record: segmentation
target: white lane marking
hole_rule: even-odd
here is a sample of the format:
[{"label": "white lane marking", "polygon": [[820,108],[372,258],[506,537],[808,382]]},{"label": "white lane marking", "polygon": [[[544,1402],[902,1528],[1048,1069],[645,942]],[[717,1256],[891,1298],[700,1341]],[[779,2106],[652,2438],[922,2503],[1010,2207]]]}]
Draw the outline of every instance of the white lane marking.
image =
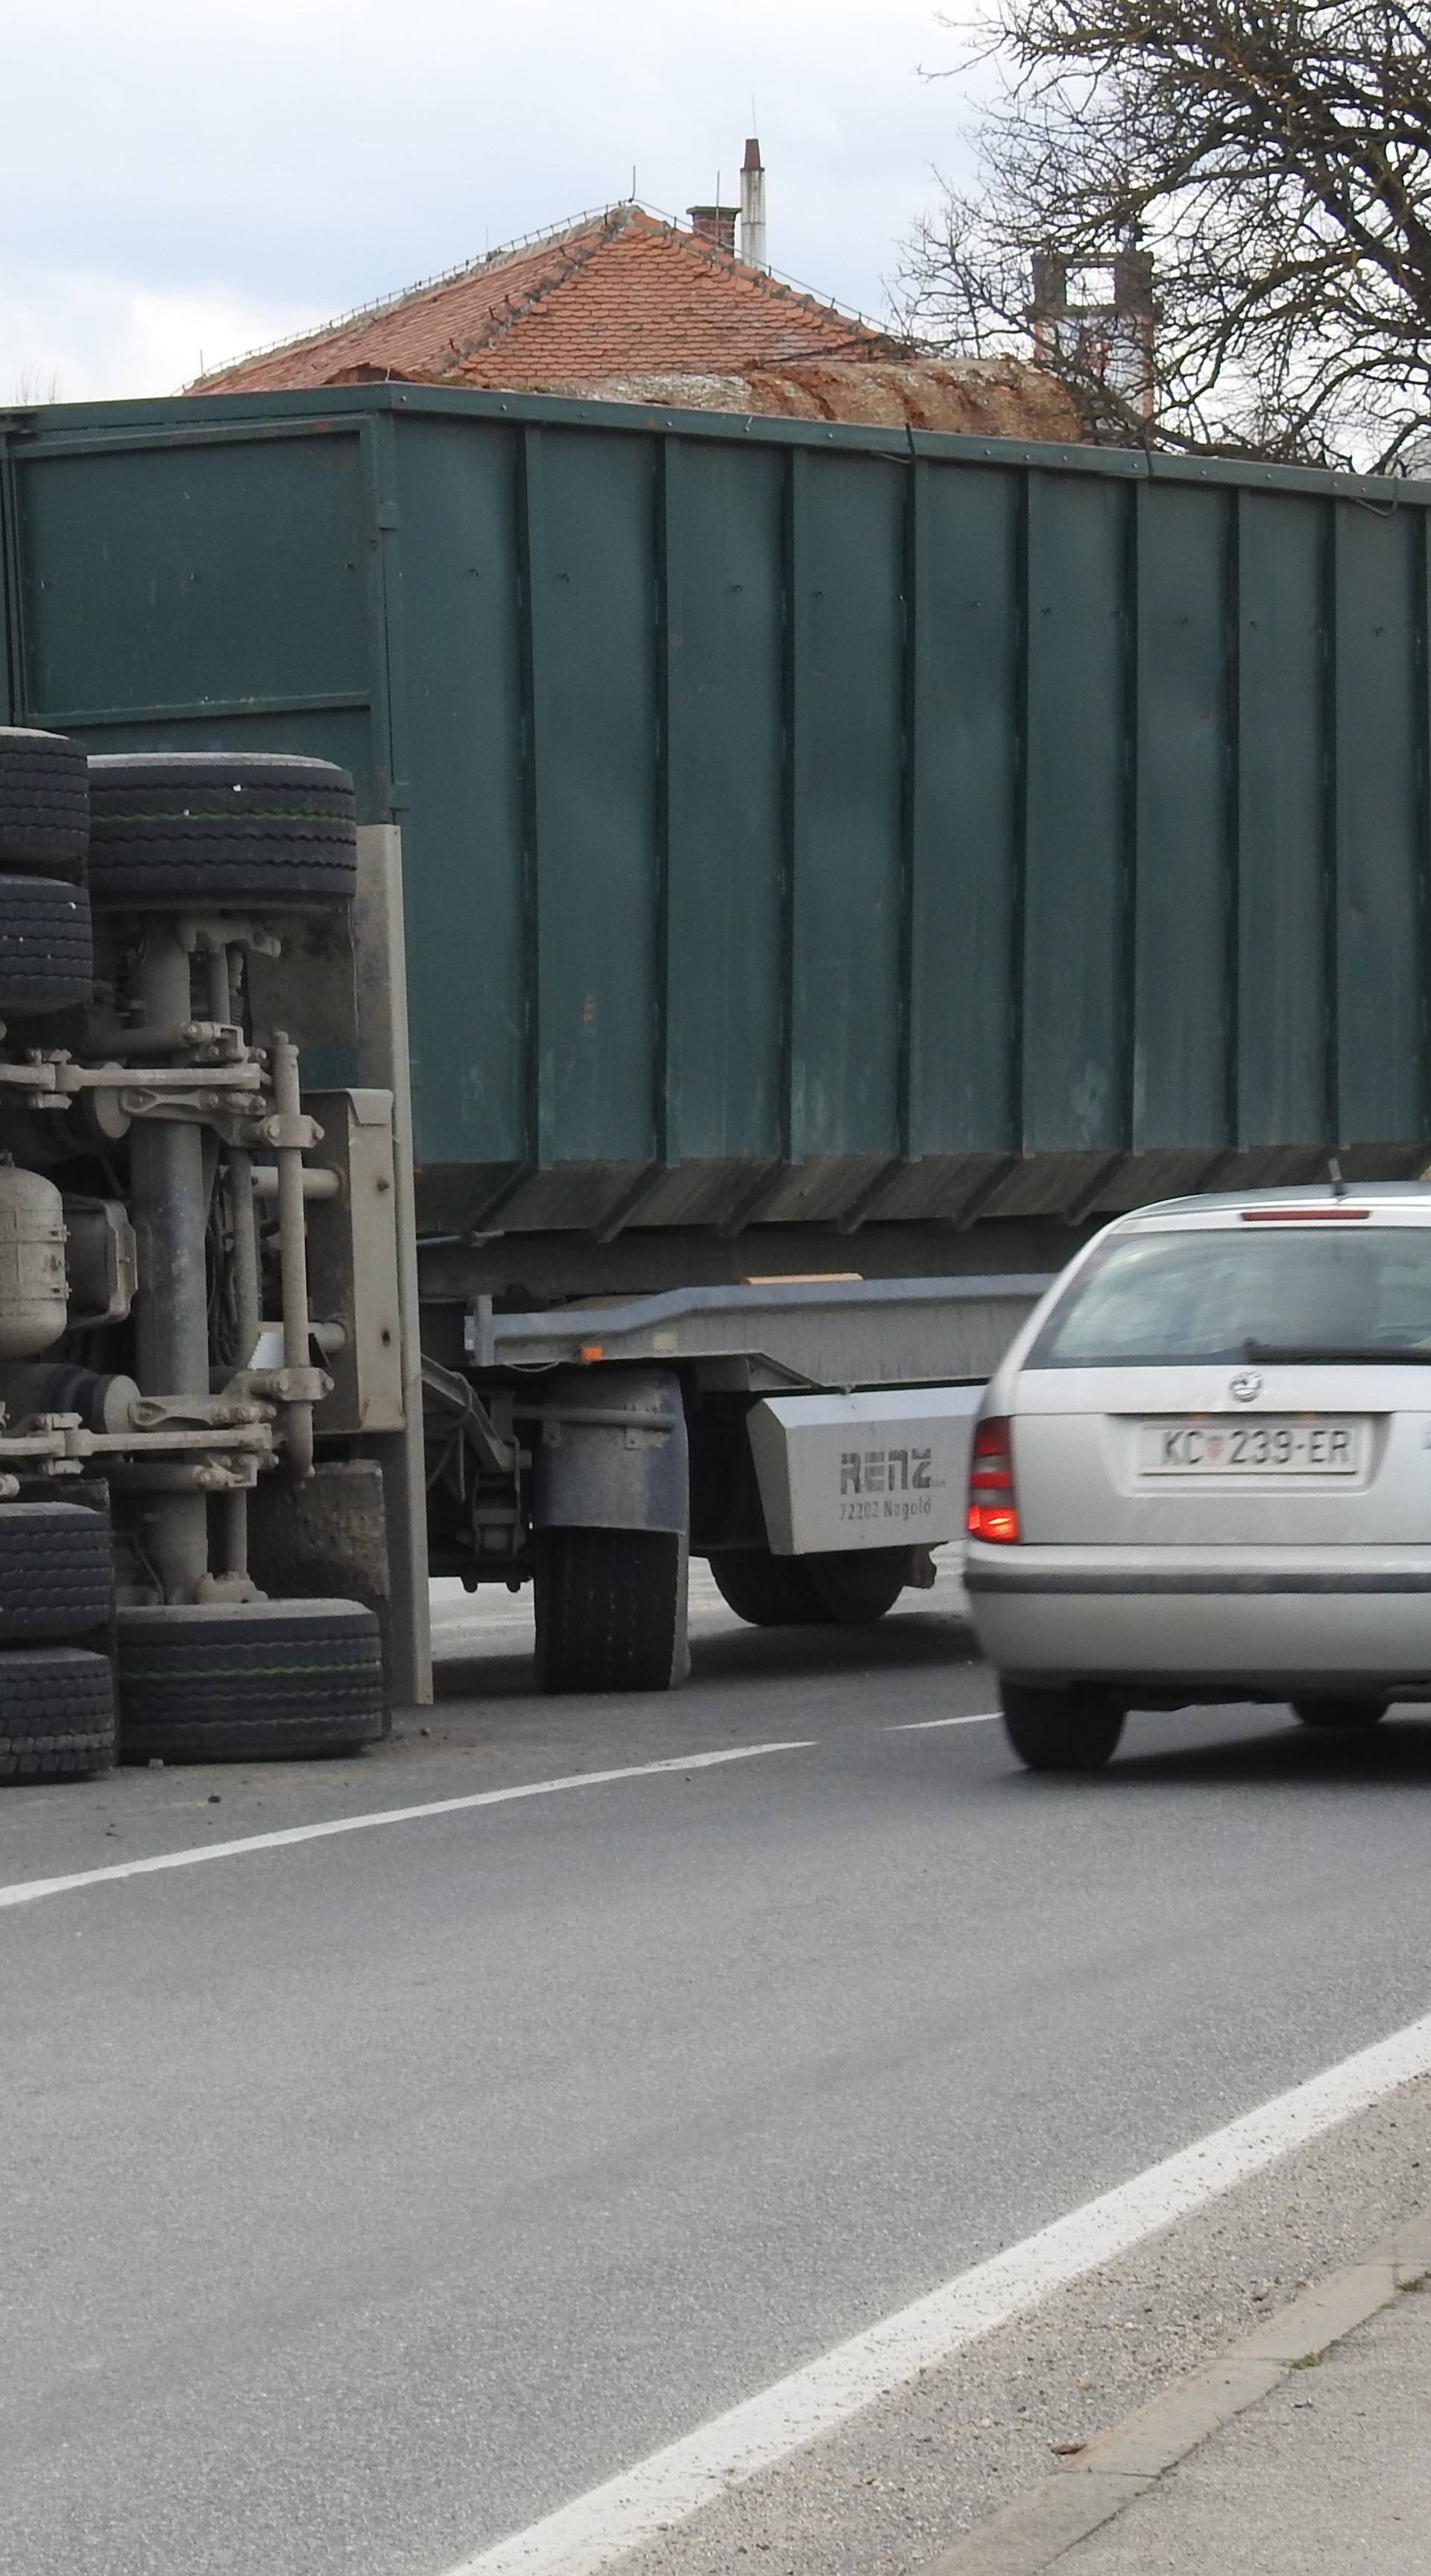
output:
[{"label": "white lane marking", "polygon": [[446,2576],[591,2576],[811,2441],[829,2434],[875,2401],[1093,2269],[1124,2253],[1431,2067],[1430,2014],[1251,2111],[970,2270],[515,2535],[460,2562]]},{"label": "white lane marking", "polygon": [[924,1721],[904,1722],[886,1727],[882,1731],[927,1731],[943,1728],[997,1722],[1002,1712],[983,1712]]},{"label": "white lane marking", "polygon": [[223,1842],[187,1848],[80,1872],[0,1886],[0,1909],[84,1888],[406,1822],[619,1782],[716,1767],[772,1754],[815,1748],[813,1740],[765,1743],[665,1759],[653,1763],[585,1773],[283,1829]]}]

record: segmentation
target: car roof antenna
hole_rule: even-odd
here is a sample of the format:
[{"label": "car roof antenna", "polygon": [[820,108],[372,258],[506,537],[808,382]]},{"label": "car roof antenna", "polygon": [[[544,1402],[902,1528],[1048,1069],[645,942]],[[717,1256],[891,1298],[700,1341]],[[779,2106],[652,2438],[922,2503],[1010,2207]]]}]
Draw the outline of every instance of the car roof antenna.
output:
[{"label": "car roof antenna", "polygon": [[1346,1194],[1346,1185],[1344,1181],[1338,1156],[1333,1155],[1328,1158],[1328,1173],[1333,1196],[1340,1201]]}]

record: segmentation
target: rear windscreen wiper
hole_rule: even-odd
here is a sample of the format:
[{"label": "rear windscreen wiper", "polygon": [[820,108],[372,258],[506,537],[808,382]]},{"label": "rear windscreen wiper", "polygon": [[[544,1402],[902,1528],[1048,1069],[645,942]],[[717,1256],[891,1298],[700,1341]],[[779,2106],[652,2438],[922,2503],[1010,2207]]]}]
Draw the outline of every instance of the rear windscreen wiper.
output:
[{"label": "rear windscreen wiper", "polygon": [[1309,1344],[1272,1344],[1249,1338],[1242,1345],[1246,1360],[1269,1363],[1396,1364],[1419,1364],[1431,1366],[1431,1348],[1317,1345]]}]

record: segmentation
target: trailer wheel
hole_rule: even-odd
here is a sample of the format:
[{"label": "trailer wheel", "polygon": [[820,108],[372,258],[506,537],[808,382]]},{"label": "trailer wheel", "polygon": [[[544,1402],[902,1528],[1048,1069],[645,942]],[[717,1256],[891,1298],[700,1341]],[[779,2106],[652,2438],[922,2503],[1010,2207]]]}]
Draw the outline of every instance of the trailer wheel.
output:
[{"label": "trailer wheel", "polygon": [[57,1503],[0,1504],[0,1643],[14,1639],[57,1640],[83,1635],[106,1624],[112,1610],[113,1568],[110,1530],[103,1514],[81,1505]]},{"label": "trailer wheel", "polygon": [[809,1557],[778,1557],[765,1547],[719,1551],[710,1557],[710,1571],[721,1594],[731,1609],[745,1622],[762,1627],[824,1624],[829,1615],[813,1580]]},{"label": "trailer wheel", "polygon": [[91,809],[90,880],[96,902],[110,909],[179,906],[199,898],[215,906],[323,906],[350,900],[356,888],[356,813],[353,781],[347,772],[326,761],[287,755],[151,753],[96,756],[89,764]]},{"label": "trailer wheel", "polygon": [[292,1601],[121,1609],[118,1615],[121,1759],[126,1762],[200,1762],[307,1757],[355,1749],[380,1737],[384,1721],[383,1671],[377,1618],[362,1605],[338,1600]]},{"label": "trailer wheel", "polygon": [[844,1551],[816,1554],[806,1559],[823,1616],[834,1624],[866,1625],[880,1620],[893,1607],[910,1578],[910,1549],[900,1548]]},{"label": "trailer wheel", "polygon": [[93,981],[92,926],[87,893],[71,884],[38,876],[0,876],[0,1015],[47,1011],[89,1000]]},{"label": "trailer wheel", "polygon": [[88,1776],[111,1769],[115,1756],[115,1707],[113,1674],[105,1656],[72,1648],[10,1650],[0,1654],[0,1780],[38,1780]]},{"label": "trailer wheel", "polygon": [[555,1693],[651,1692],[667,1690],[679,1678],[684,1631],[685,1547],[676,1533],[554,1526],[539,1530],[536,1541],[535,1592],[538,1688]]},{"label": "trailer wheel", "polygon": [[710,1558],[712,1576],[728,1605],[745,1621],[760,1626],[846,1624],[872,1624],[889,1612],[909,1578],[908,1548],[817,1553],[798,1557],[779,1557],[767,1549],[723,1550]]},{"label": "trailer wheel", "polygon": [[82,883],[90,828],[88,770],[83,745],[69,738],[40,730],[0,727],[0,870],[40,870],[47,876]]}]

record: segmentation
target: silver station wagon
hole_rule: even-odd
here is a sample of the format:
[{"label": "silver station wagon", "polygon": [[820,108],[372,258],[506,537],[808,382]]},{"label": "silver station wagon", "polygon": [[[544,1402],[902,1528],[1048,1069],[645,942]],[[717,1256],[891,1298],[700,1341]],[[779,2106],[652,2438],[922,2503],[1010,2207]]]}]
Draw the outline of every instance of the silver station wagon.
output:
[{"label": "silver station wagon", "polygon": [[1375,1723],[1393,1700],[1431,1699],[1431,1186],[1405,1185],[1267,1192],[1169,1202],[1117,1221],[1084,1250],[1041,1302],[991,1380],[973,1442],[966,1577],[979,1643],[998,1671],[1009,1740],[1030,1768],[1090,1771],[1110,1758],[1128,1710],[1247,1700],[1287,1703],[1305,1724],[1349,1728]]}]

